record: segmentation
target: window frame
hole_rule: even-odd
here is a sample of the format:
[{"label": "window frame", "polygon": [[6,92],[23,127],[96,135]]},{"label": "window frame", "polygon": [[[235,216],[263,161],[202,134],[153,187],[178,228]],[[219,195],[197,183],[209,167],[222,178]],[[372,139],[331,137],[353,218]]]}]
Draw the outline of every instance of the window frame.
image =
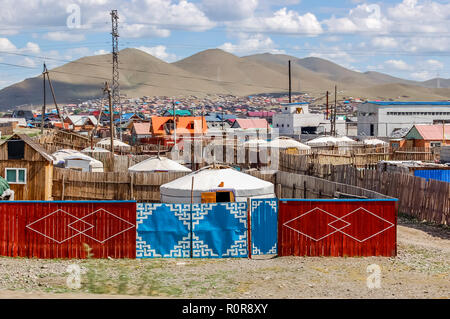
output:
[{"label": "window frame", "polygon": [[[8,167],[6,168],[5,169],[5,179],[8,183],[9,184],[19,184],[23,185],[27,184],[27,169],[25,168],[14,168]],[[12,171],[16,171],[16,180],[17,181],[13,182],[8,181],[7,176],[7,172],[8,170]],[[18,179],[19,173],[18,175],[19,170],[23,170],[24,172],[24,182],[19,182]]]}]

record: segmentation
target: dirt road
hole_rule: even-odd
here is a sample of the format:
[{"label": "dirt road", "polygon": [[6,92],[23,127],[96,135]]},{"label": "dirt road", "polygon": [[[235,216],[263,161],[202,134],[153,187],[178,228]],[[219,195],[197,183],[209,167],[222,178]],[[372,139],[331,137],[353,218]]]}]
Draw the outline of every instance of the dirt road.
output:
[{"label": "dirt road", "polygon": [[[125,260],[41,260],[34,259],[0,258],[0,298],[183,298],[450,298],[450,232],[448,228],[429,226],[402,219],[398,229],[398,256],[394,258],[380,258],[376,257],[360,258],[290,257],[247,259],[159,259]],[[82,270],[80,289],[68,289],[66,282],[68,277],[67,266],[75,263],[80,265]],[[381,272],[380,288],[367,288],[367,267],[373,264],[379,265]]]}]

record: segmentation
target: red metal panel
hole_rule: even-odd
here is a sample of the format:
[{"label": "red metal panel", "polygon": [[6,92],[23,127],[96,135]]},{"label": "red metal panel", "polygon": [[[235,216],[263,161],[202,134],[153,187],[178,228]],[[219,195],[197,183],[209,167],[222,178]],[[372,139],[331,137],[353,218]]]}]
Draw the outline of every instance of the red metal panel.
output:
[{"label": "red metal panel", "polygon": [[136,202],[76,202],[72,201],[62,202],[20,202],[16,202],[0,202],[0,255],[15,257],[60,258],[86,258],[85,244],[92,248],[91,252],[93,258],[136,258]]},{"label": "red metal panel", "polygon": [[323,201],[319,200],[309,201],[300,201],[280,200],[279,209],[278,236],[279,256],[287,256],[291,255],[304,256],[396,256],[396,228],[397,222],[395,201],[379,201],[343,200]]}]

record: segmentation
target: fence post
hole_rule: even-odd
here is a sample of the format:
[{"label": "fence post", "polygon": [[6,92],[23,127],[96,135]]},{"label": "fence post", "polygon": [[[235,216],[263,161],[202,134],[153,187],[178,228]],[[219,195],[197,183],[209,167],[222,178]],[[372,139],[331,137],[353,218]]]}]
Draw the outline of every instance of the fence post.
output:
[{"label": "fence post", "polygon": [[248,258],[251,259],[252,257],[252,251],[251,232],[251,199],[249,198],[247,198],[247,224],[248,230],[247,228],[248,244]]},{"label": "fence post", "polygon": [[193,258],[193,246],[192,248],[193,242],[193,228],[192,230],[193,224],[192,214],[193,198],[194,179],[194,176],[192,176],[191,192],[191,196],[190,213],[190,258]]}]

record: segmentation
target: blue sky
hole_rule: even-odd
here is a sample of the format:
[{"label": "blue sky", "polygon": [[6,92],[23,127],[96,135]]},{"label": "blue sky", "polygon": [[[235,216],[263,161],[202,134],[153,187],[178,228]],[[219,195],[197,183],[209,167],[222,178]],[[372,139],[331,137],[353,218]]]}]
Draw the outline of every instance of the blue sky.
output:
[{"label": "blue sky", "polygon": [[315,56],[324,58],[357,71],[377,71],[404,78],[423,81],[436,77],[450,78],[450,0],[405,0],[373,1],[355,0],[327,1],[305,0],[91,0],[0,0],[3,9],[0,13],[0,88],[39,74],[44,60],[50,68],[87,55],[107,53],[111,50],[110,19],[109,11],[117,8],[119,15],[120,50],[127,47],[138,48],[170,63],[209,48],[221,48],[239,56],[266,52],[287,54],[299,57]]}]

